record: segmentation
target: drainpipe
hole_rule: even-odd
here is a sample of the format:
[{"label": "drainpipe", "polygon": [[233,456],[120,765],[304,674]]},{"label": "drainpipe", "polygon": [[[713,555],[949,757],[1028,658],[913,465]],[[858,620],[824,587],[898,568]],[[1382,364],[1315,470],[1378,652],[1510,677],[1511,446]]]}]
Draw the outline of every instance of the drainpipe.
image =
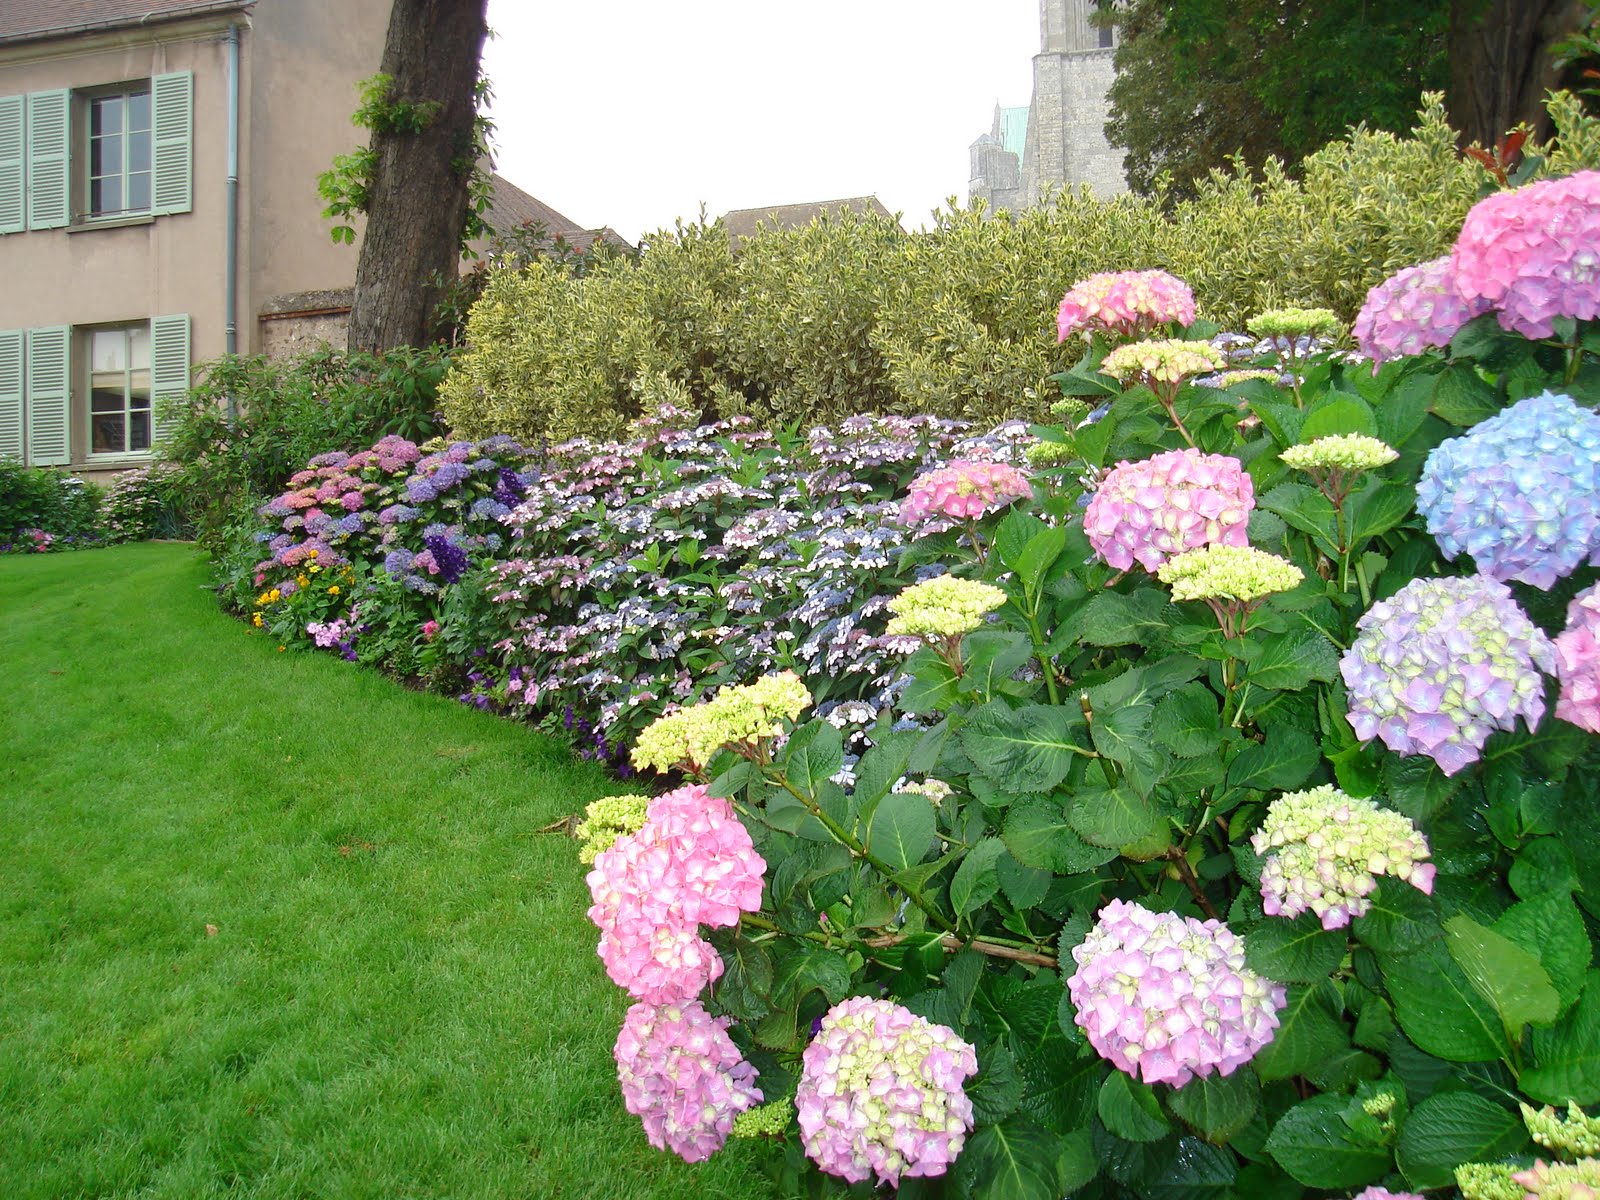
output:
[{"label": "drainpipe", "polygon": [[[238,151],[239,133],[239,28],[231,23],[227,29],[228,75],[226,214],[225,285],[225,351],[230,355],[237,353],[238,341],[237,316],[238,191],[239,173]],[[230,421],[237,418],[237,403],[230,394],[228,402]]]}]

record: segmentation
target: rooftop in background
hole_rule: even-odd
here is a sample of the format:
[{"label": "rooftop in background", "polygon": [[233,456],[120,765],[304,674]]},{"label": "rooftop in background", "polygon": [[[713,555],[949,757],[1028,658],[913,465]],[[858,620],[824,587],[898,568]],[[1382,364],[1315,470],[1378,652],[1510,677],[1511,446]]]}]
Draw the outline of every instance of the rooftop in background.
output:
[{"label": "rooftop in background", "polygon": [[583,228],[572,220],[496,173],[492,178],[490,205],[484,215],[486,222],[499,233],[504,234],[521,225],[535,223],[542,226],[549,239],[561,238],[578,250],[585,250],[598,239],[620,247],[632,248],[621,235],[609,227],[591,230]]},{"label": "rooftop in background", "polygon": [[999,124],[1000,128],[999,137],[1004,149],[1021,157],[1024,154],[1029,113],[1029,106],[1000,108]]},{"label": "rooftop in background", "polygon": [[721,219],[736,245],[754,234],[759,225],[784,229],[802,228],[819,218],[843,212],[865,215],[870,214],[894,220],[898,219],[876,197],[870,196],[734,210],[724,214]]},{"label": "rooftop in background", "polygon": [[0,4],[0,45],[99,30],[129,27],[248,7],[255,0],[3,0]]}]

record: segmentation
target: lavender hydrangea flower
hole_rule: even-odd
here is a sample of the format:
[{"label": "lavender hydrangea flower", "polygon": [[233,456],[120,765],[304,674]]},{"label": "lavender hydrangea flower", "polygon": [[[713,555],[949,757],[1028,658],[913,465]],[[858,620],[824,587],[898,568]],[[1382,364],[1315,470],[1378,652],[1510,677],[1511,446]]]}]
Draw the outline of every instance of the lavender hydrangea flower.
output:
[{"label": "lavender hydrangea flower", "polygon": [[1197,1077],[1231,1074],[1274,1038],[1287,997],[1285,988],[1245,967],[1244,943],[1219,920],[1200,921],[1173,913],[1156,913],[1116,898],[1104,907],[1086,939],[1070,952],[1077,969],[1066,983],[1080,1025],[1094,1049],[1119,1069],[1147,1083],[1166,1082],[1177,1088]]},{"label": "lavender hydrangea flower", "polygon": [[974,1049],[947,1027],[932,1023],[887,1000],[853,997],[834,1006],[821,1020],[816,1036],[804,1053],[802,1077],[794,1100],[806,1155],[824,1172],[858,1183],[875,1174],[879,1182],[898,1186],[901,1178],[941,1176],[962,1150],[975,1116],[962,1082],[978,1070]]},{"label": "lavender hydrangea flower", "polygon": [[1420,354],[1426,349],[1447,347],[1461,327],[1490,307],[1483,299],[1466,300],[1456,291],[1450,257],[1444,257],[1406,268],[1371,289],[1354,324],[1353,335],[1362,354],[1373,361],[1374,367],[1389,359]]},{"label": "lavender hydrangea flower", "polygon": [[1429,454],[1417,486],[1418,509],[1446,558],[1468,552],[1483,575],[1500,580],[1517,580],[1547,590],[1585,561],[1600,566],[1600,416],[1575,404],[1570,397],[1547,392],[1523,400],[1459,437],[1445,441]]},{"label": "lavender hydrangea flower", "polygon": [[1348,690],[1349,721],[1360,739],[1379,737],[1394,753],[1427,755],[1449,776],[1477,760],[1491,731],[1513,729],[1519,716],[1533,729],[1545,713],[1543,673],[1555,671],[1554,644],[1519,608],[1505,584],[1480,576],[1413,580],[1392,597],[1376,604],[1357,622],[1358,638],[1341,659],[1341,673]]},{"label": "lavender hydrangea flower", "polygon": [[432,479],[424,477],[416,476],[407,480],[406,485],[407,499],[414,504],[421,504],[429,502],[437,498],[438,489]]}]

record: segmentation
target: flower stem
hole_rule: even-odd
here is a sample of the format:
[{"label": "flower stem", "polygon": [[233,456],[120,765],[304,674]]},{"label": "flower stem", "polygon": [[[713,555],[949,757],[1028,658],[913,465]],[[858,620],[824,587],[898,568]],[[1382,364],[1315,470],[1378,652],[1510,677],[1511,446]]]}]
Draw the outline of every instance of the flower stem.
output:
[{"label": "flower stem", "polygon": [[1207,917],[1221,921],[1221,916],[1201,888],[1199,881],[1188,861],[1186,851],[1175,846],[1168,849],[1166,856],[1176,869],[1179,879],[1183,882]]}]

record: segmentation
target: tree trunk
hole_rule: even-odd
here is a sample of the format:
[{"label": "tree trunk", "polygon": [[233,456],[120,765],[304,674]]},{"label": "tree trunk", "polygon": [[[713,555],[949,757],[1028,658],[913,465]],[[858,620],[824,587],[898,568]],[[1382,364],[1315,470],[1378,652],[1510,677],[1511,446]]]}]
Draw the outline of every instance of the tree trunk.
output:
[{"label": "tree trunk", "polygon": [[1449,38],[1450,84],[1447,108],[1464,146],[1475,142],[1489,148],[1520,122],[1531,125],[1538,139],[1549,134],[1549,120],[1542,104],[1547,91],[1557,86],[1559,74],[1550,62],[1553,43],[1580,28],[1587,13],[1586,0],[1452,0]]},{"label": "tree trunk", "polygon": [[374,129],[371,143],[375,158],[348,333],[349,349],[375,352],[427,342],[432,314],[442,290],[437,281],[452,281],[458,272],[461,233],[466,215],[479,58],[486,33],[486,0],[393,0],[381,71],[392,78],[391,101],[436,102],[440,109],[421,132]]}]

